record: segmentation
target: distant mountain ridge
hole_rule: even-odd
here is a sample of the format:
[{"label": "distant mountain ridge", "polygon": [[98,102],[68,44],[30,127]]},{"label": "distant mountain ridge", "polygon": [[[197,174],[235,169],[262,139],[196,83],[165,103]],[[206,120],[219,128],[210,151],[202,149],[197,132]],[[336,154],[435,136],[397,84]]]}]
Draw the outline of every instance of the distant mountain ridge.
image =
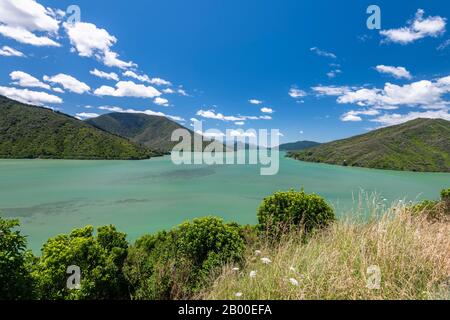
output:
[{"label": "distant mountain ridge", "polygon": [[134,143],[126,139],[101,130],[68,115],[45,108],[28,105],[0,96],[0,158],[23,159],[35,158],[58,159],[95,159],[122,160],[147,159],[153,156],[158,156],[162,154],[148,148]]},{"label": "distant mountain ridge", "polygon": [[[109,113],[98,117],[86,120],[85,122],[91,125],[111,133],[127,138],[136,143],[143,145],[152,149],[167,153],[171,151],[173,147],[179,143],[178,141],[171,141],[172,133],[178,129],[186,129],[191,135],[192,141],[195,136],[200,139],[204,139],[203,148],[211,143],[211,141],[198,134],[197,134],[174,121],[162,116],[149,115],[140,113]],[[194,150],[198,152],[203,150]],[[220,144],[222,148],[224,144]]]},{"label": "distant mountain ridge", "polygon": [[320,143],[312,141],[299,141],[295,142],[282,144],[279,146],[279,150],[282,151],[298,151],[306,149],[320,145]]},{"label": "distant mountain ridge", "polygon": [[291,152],[288,156],[298,160],[359,167],[411,171],[434,172],[450,172],[450,121],[442,119],[417,119],[399,125],[383,128],[361,135],[328,143],[299,152]]}]

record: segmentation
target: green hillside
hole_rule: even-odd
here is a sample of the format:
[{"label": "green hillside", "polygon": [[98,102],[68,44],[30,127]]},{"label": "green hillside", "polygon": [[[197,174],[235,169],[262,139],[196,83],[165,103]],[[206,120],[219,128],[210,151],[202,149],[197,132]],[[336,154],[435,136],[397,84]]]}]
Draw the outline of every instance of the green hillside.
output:
[{"label": "green hillside", "polygon": [[320,143],[311,141],[299,141],[297,142],[282,144],[279,146],[279,150],[282,151],[298,151],[306,149],[320,145]]},{"label": "green hillside", "polygon": [[[164,117],[143,114],[131,113],[109,113],[96,118],[86,120],[87,123],[106,131],[126,138],[155,150],[159,150],[162,152],[169,152],[178,142],[171,141],[172,132],[178,129],[187,129],[193,136],[194,133],[176,122]],[[204,146],[210,143],[210,141],[205,141]]]},{"label": "green hillside", "polygon": [[450,172],[450,122],[442,119],[416,119],[403,124],[376,130],[363,135],[328,143],[306,150],[298,152],[291,152],[288,156],[300,160],[350,166],[397,170],[431,172]]},{"label": "green hillside", "polygon": [[12,158],[16,159],[33,158],[66,159],[146,159],[160,154],[123,138],[108,133],[67,115],[44,108],[26,105],[0,96],[0,158]]}]

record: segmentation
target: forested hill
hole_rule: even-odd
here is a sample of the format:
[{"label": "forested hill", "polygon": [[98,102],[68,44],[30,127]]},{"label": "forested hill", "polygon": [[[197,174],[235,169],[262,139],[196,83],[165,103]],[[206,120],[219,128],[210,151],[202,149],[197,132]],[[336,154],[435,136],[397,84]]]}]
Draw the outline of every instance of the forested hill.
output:
[{"label": "forested hill", "polygon": [[0,96],[0,158],[12,158],[16,159],[31,158],[70,159],[145,159],[161,154],[146,147],[134,143],[124,138],[106,132],[68,115],[45,108],[28,105]]},{"label": "forested hill", "polygon": [[291,152],[288,156],[300,160],[350,166],[411,171],[436,172],[450,172],[450,122],[442,119],[417,119],[399,125],[383,128],[361,135],[328,143],[299,152]]}]

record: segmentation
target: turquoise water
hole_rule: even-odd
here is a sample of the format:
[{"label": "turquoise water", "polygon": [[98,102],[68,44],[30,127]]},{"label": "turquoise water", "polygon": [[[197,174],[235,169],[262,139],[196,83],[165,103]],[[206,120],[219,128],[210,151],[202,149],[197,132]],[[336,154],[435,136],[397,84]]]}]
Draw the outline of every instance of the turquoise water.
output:
[{"label": "turquoise water", "polygon": [[274,176],[261,176],[258,166],[241,165],[223,166],[175,166],[168,157],[143,161],[74,161],[52,160],[0,160],[0,211],[3,216],[21,219],[22,231],[28,236],[29,246],[36,254],[48,238],[89,224],[96,226],[112,224],[128,234],[128,239],[133,240],[143,234],[169,228],[191,218],[209,215],[222,216],[225,220],[243,223],[256,223],[256,209],[263,198],[276,191],[304,187],[306,191],[320,194],[333,204],[341,214],[353,206],[353,195],[357,195],[362,189],[368,193],[377,192],[389,202],[400,199],[415,200],[426,198],[435,199],[442,188],[450,186],[450,174],[402,172],[352,168],[302,162],[284,158],[280,159],[280,172]]}]

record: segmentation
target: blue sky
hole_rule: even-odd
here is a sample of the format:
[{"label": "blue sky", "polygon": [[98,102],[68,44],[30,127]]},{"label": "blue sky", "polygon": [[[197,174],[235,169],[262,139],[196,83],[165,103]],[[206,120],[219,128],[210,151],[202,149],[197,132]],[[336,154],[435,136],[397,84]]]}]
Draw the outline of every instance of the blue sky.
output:
[{"label": "blue sky", "polygon": [[[281,129],[283,142],[302,140],[328,141],[367,132],[378,127],[400,123],[418,117],[444,118],[450,120],[448,98],[450,91],[450,33],[447,29],[450,16],[450,3],[446,1],[337,1],[200,0],[196,1],[166,0],[162,1],[66,1],[0,0],[0,93],[20,100],[55,108],[72,115],[85,118],[113,111],[150,113],[167,115],[187,126],[192,125],[192,119],[203,120],[204,129]],[[366,23],[368,16],[366,10],[373,3],[381,8],[381,30],[368,30]],[[81,10],[81,21],[69,24],[70,13],[63,14],[70,5],[77,5]]]}]

